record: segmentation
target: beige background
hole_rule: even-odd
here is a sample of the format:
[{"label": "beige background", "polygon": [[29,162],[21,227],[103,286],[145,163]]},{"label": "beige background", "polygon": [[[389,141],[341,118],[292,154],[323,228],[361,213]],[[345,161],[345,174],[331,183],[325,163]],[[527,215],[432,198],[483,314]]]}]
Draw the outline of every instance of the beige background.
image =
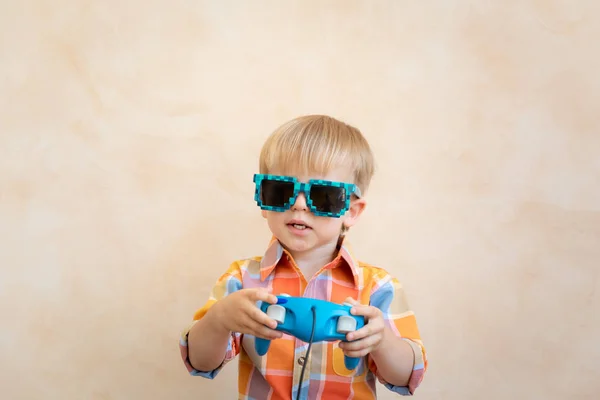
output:
[{"label": "beige background", "polygon": [[[205,299],[213,282],[232,260],[261,253],[270,235],[253,201],[252,177],[262,141],[278,124],[304,113],[325,113],[358,126],[371,142],[380,166],[369,194],[370,206],[351,238],[362,259],[386,267],[404,282],[429,351],[430,369],[417,397],[421,399],[597,399],[600,388],[600,298],[599,293],[600,243],[600,3],[596,1],[294,1],[0,1],[0,385],[1,399],[235,399],[236,365],[231,363],[215,382],[187,376],[177,349],[178,334]],[[397,398],[380,387],[381,399]]]}]

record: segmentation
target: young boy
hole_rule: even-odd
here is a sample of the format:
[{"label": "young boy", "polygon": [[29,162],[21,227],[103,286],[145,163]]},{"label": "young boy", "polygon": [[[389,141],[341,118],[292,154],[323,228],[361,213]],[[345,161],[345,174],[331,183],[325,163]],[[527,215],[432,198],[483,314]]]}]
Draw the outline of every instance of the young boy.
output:
[{"label": "young boy", "polygon": [[[369,145],[359,130],[331,117],[315,115],[297,118],[282,125],[267,139],[260,156],[260,174],[255,175],[255,198],[273,235],[263,256],[235,261],[218,280],[207,302],[195,314],[191,326],[183,332],[180,343],[181,355],[190,374],[213,379],[227,362],[239,355],[238,399],[296,399],[299,390],[303,399],[376,399],[376,378],[389,389],[403,395],[412,395],[422,380],[427,366],[426,355],[413,313],[408,306],[401,284],[385,270],[357,260],[344,233],[356,224],[366,205],[365,195],[374,171],[374,161]],[[365,317],[366,326],[347,335],[348,342],[314,342],[307,356],[308,343],[275,330],[278,323],[257,307],[258,302],[276,303],[280,294],[353,304],[352,313]],[[254,337],[271,339],[269,351],[262,357],[255,352]],[[353,370],[345,369],[344,355],[361,358],[358,367]]]}]

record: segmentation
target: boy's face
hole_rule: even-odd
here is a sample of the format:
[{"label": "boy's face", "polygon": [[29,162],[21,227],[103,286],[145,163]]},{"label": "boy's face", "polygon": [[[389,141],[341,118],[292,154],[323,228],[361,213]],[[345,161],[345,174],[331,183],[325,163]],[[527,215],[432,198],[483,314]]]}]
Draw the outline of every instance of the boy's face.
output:
[{"label": "boy's face", "polygon": [[[364,199],[352,196],[348,210],[339,218],[324,216],[318,216],[313,213],[307,203],[306,193],[300,192],[297,197],[295,203],[287,210],[283,212],[262,210],[263,217],[267,220],[269,227],[274,236],[292,253],[303,253],[316,249],[336,245],[343,225],[349,228],[356,223],[366,204]],[[292,175],[301,182],[307,182],[311,179],[317,179],[338,182],[353,183],[353,173],[348,168],[342,167],[330,171],[326,176],[302,176]],[[286,175],[276,170],[269,172],[273,175]]]}]

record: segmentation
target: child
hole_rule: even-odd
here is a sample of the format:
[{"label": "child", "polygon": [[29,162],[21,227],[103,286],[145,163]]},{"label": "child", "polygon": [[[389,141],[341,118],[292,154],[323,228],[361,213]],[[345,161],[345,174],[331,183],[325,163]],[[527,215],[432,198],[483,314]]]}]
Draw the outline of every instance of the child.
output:
[{"label": "child", "polygon": [[[422,380],[428,364],[414,315],[408,306],[401,284],[383,269],[357,260],[345,236],[346,231],[356,224],[366,204],[365,195],[374,171],[374,160],[368,143],[357,129],[330,117],[316,115],[297,118],[282,125],[267,139],[260,156],[260,174],[255,175],[255,198],[273,235],[263,256],[235,261],[216,283],[206,304],[195,313],[191,326],[182,333],[180,351],[190,374],[213,379],[228,361],[239,355],[238,399],[295,399],[300,392],[305,399],[376,399],[376,378],[392,391],[404,395],[412,395]],[[366,327],[347,334],[348,342],[314,342],[307,356],[308,343],[275,330],[277,323],[257,307],[258,302],[276,303],[278,294],[320,299],[338,303],[353,303],[353,314],[365,316]],[[262,358],[254,349],[254,337],[271,339],[269,350]],[[355,370],[347,370],[344,363],[344,354],[362,359]]]}]

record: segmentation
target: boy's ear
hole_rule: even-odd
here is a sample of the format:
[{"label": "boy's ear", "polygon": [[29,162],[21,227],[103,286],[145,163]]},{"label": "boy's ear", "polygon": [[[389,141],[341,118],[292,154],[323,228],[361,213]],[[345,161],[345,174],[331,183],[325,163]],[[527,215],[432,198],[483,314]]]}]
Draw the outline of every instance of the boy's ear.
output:
[{"label": "boy's ear", "polygon": [[266,219],[267,217],[267,211],[265,210],[261,210],[261,213],[262,217]]},{"label": "boy's ear", "polygon": [[366,201],[363,197],[359,199],[356,199],[351,202],[350,207],[346,214],[344,224],[348,228],[349,228],[356,224],[362,213],[366,207]]}]

